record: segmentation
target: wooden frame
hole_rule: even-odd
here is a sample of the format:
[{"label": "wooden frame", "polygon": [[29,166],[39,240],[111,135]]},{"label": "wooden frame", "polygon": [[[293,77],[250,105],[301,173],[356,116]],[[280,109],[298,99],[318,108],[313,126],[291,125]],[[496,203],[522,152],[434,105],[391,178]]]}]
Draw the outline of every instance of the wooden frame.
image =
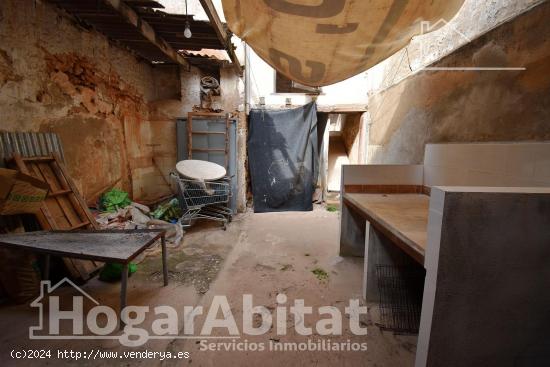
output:
[{"label": "wooden frame", "polygon": [[[196,112],[188,112],[187,125],[188,142],[187,146],[188,150],[188,159],[192,159],[193,152],[212,152],[216,151],[220,152],[224,152],[225,162],[225,167],[228,171],[229,167],[229,155],[230,145],[229,141],[230,119],[230,113]],[[225,135],[225,149],[208,149],[192,148],[193,134],[202,135],[210,135],[208,134],[217,135]],[[210,117],[214,118],[225,119],[225,132],[196,131],[193,131],[193,117]]]},{"label": "wooden frame", "polygon": [[225,47],[228,54],[232,62],[232,64],[239,76],[243,76],[243,69],[235,53],[235,51],[231,42],[231,34],[226,31],[221,20],[218,15],[214,5],[211,0],[199,0],[213,27],[220,41]]},{"label": "wooden frame", "polygon": [[190,66],[186,59],[169,45],[166,41],[155,32],[154,28],[130,7],[121,0],[101,0],[105,3],[109,5],[129,23],[133,25],[140,34],[150,42],[156,46],[165,54],[177,63],[187,68],[191,67]]},{"label": "wooden frame", "polygon": [[[16,153],[13,157],[14,164],[21,172],[32,176],[47,183],[50,188],[49,192],[40,210],[36,215],[38,222],[43,230],[67,230],[71,231],[81,229],[98,230],[99,226],[87,206],[57,153],[43,157],[23,157]],[[96,262],[63,258],[64,262],[72,277],[87,280],[104,264]]]}]

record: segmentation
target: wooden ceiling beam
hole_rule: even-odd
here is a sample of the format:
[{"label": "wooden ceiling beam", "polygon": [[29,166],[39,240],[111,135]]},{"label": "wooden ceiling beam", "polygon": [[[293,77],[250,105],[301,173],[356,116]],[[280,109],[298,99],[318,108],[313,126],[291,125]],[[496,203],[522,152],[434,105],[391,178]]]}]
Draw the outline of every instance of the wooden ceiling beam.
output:
[{"label": "wooden ceiling beam", "polygon": [[121,0],[103,0],[106,4],[111,6],[116,11],[129,23],[135,27],[143,36],[158,48],[172,60],[179,64],[188,68],[189,64],[186,59],[175,50],[161,37],[157,33],[152,26],[137,14],[131,7],[127,5]]},{"label": "wooden ceiling beam", "polygon": [[231,38],[229,33],[225,29],[213,4],[211,0],[199,0],[209,19],[220,41],[225,47],[225,48],[228,53],[234,67],[238,74],[238,75],[243,76],[243,70],[237,57],[235,51],[231,42]]}]

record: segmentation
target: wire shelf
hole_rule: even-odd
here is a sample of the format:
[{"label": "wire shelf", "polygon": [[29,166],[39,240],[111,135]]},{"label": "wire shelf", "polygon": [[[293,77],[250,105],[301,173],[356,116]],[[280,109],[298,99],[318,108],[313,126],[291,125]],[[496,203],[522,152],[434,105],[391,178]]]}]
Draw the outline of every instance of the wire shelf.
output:
[{"label": "wire shelf", "polygon": [[419,267],[409,266],[405,267],[388,265],[376,265],[377,280],[380,297],[379,301],[380,317],[379,327],[384,330],[392,331],[399,334],[418,334],[419,329],[425,274],[425,270]]}]

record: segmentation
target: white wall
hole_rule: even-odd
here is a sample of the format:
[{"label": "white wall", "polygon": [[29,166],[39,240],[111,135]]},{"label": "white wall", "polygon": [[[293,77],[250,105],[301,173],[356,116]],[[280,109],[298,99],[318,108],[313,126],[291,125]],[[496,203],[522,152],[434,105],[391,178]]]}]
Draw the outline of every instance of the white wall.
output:
[{"label": "white wall", "polygon": [[512,187],[550,187],[550,143],[545,142],[541,143],[490,143],[468,144],[427,144],[424,165],[424,185],[429,186],[488,186],[501,187],[505,186]]},{"label": "white wall", "polygon": [[[298,93],[276,93],[275,86],[275,70],[264,61],[250,48],[247,63],[250,69],[250,95],[249,102],[252,108],[259,106],[260,97],[265,97],[265,102],[267,107],[279,108],[285,106],[286,98],[292,98],[292,105],[302,105],[312,101],[312,96]],[[343,107],[356,105],[366,107],[368,100],[367,92],[366,73],[361,73],[347,80],[328,86],[322,87],[322,94],[317,97],[317,102],[320,107],[331,107],[338,106]]]}]

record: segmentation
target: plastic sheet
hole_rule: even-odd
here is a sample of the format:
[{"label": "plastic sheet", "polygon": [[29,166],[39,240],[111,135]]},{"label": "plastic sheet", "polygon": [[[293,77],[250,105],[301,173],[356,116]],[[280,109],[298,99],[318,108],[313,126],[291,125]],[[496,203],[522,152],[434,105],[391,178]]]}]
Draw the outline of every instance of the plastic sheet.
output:
[{"label": "plastic sheet", "polygon": [[231,31],[249,44],[259,56],[281,73],[294,81],[310,86],[320,86],[329,85],[346,79],[370,68],[406,46],[413,36],[440,28],[456,14],[463,4],[464,0],[297,0],[223,0],[224,13]]}]

